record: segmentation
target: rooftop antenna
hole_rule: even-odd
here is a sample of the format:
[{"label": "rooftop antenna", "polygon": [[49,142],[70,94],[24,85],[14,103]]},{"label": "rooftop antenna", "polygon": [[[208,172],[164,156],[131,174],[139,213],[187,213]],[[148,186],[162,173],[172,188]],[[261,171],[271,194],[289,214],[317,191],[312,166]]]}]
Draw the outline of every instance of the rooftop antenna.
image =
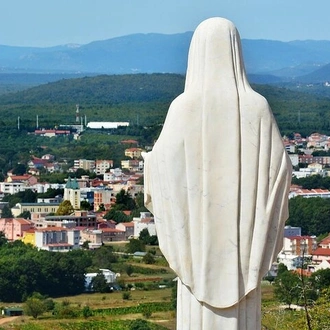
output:
[{"label": "rooftop antenna", "polygon": [[80,122],[79,117],[79,104],[76,104],[76,123],[79,123]]}]

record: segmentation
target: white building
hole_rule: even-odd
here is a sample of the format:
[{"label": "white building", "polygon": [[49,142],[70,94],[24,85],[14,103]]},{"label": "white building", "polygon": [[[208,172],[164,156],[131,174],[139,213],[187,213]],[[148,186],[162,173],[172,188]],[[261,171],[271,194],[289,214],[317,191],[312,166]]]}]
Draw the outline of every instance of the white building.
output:
[{"label": "white building", "polygon": [[95,165],[95,173],[99,175],[100,174],[105,174],[109,169],[113,168],[113,160],[96,160]]},{"label": "white building", "polygon": [[149,235],[152,236],[156,235],[156,228],[154,220],[153,216],[152,218],[150,212],[141,212],[139,218],[135,217],[134,219],[133,217],[134,229],[134,234],[133,234],[135,238],[138,238],[140,234],[143,229],[148,229]]},{"label": "white building", "polygon": [[85,274],[85,290],[88,291],[93,291],[92,282],[93,278],[94,278],[100,273],[102,273],[105,278],[106,281],[109,285],[115,282],[116,280],[116,274],[108,269],[98,269],[101,271],[98,273],[89,273]]},{"label": "white building", "polygon": [[26,186],[27,186],[26,183],[20,182],[22,181],[19,181],[15,182],[0,182],[0,191],[6,194],[15,194],[21,191],[24,191]]},{"label": "white building", "polygon": [[88,128],[93,129],[116,129],[121,126],[129,126],[129,122],[89,122],[87,125]]},{"label": "white building", "polygon": [[35,243],[36,247],[40,249],[45,250],[56,252],[65,252],[80,248],[79,243],[80,235],[80,231],[74,228],[52,227],[46,228],[39,228],[35,230]]}]

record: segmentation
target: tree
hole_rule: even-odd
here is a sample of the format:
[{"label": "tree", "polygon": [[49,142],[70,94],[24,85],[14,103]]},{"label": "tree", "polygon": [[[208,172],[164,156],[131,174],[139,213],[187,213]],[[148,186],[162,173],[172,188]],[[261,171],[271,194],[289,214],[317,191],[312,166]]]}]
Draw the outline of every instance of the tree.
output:
[{"label": "tree", "polygon": [[134,201],[129,193],[123,189],[116,195],[116,204],[114,207],[115,209],[120,210],[133,210],[135,207],[136,206]]},{"label": "tree", "polygon": [[128,253],[134,253],[140,251],[145,251],[145,244],[141,241],[137,239],[131,239],[127,245],[126,243],[126,249]]},{"label": "tree", "polygon": [[91,210],[91,204],[87,201],[83,200],[85,201],[81,201],[80,206],[82,210]]},{"label": "tree", "polygon": [[132,322],[129,327],[129,330],[150,330],[151,328],[146,320],[138,319],[137,319],[133,321]]},{"label": "tree", "polygon": [[24,308],[25,314],[31,316],[35,319],[36,319],[41,315],[47,310],[44,300],[44,299],[41,298],[36,296],[32,296],[25,301]]},{"label": "tree", "polygon": [[147,264],[153,264],[155,263],[155,259],[154,257],[151,253],[147,253],[143,258],[142,260]]},{"label": "tree", "polygon": [[15,165],[12,171],[13,174],[17,175],[21,175],[25,174],[27,170],[27,166],[23,164],[19,164]]},{"label": "tree", "polygon": [[139,240],[141,240],[145,245],[149,244],[150,239],[150,235],[148,230],[149,229],[145,228],[140,232],[139,236]]},{"label": "tree", "polygon": [[0,231],[0,247],[4,246],[8,241],[6,237],[4,232],[2,231]]},{"label": "tree", "polygon": [[5,205],[2,210],[1,215],[2,218],[13,218],[13,214],[12,214],[11,210],[8,205]]},{"label": "tree", "polygon": [[56,215],[69,215],[73,213],[74,211],[73,207],[70,201],[69,200],[65,200],[61,203],[60,203],[59,207],[56,213]]},{"label": "tree", "polygon": [[100,272],[93,278],[91,282],[93,290],[97,292],[103,293],[110,292],[110,288],[102,272]]},{"label": "tree", "polygon": [[130,264],[128,264],[127,266],[126,264],[125,270],[128,276],[131,276],[132,275],[134,271],[134,267]]},{"label": "tree", "polygon": [[27,211],[23,211],[20,215],[18,215],[19,218],[30,219],[31,219],[31,212],[26,210]]},{"label": "tree", "polygon": [[289,309],[291,308],[291,304],[294,302],[298,303],[301,293],[300,279],[299,279],[298,275],[293,273],[289,271],[283,271],[277,278],[274,283],[275,288],[274,289],[274,294],[277,299],[281,302],[289,305]]}]

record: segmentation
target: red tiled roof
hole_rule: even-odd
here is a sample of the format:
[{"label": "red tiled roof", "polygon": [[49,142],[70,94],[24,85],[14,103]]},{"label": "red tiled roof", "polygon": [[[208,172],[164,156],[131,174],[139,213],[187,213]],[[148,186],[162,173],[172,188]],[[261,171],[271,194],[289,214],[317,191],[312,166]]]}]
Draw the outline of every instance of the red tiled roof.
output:
[{"label": "red tiled roof", "polygon": [[312,253],[310,254],[314,255],[325,256],[329,256],[330,258],[330,249],[328,248],[317,248],[316,250],[312,251]]},{"label": "red tiled roof", "polygon": [[124,231],[118,229],[112,228],[103,228],[99,229],[103,231],[101,232],[111,232],[124,233]]},{"label": "red tiled roof", "polygon": [[121,224],[126,227],[134,227],[134,223],[132,222],[122,222]]}]

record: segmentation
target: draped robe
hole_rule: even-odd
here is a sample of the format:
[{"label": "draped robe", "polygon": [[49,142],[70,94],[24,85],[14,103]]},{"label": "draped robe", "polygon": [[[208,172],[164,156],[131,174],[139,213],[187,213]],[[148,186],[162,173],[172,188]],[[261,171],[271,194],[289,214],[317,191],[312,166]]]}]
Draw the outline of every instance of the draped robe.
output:
[{"label": "draped robe", "polygon": [[194,33],[189,51],[185,90],[171,104],[161,133],[151,152],[145,154],[145,205],[154,214],[157,233],[161,250],[179,279],[178,296],[177,330],[189,329],[260,330],[260,280],[270,267],[282,245],[284,223],[288,216],[288,191],[291,178],[291,163],[285,150],[275,121],[267,101],[250,87],[246,77],[242,58],[239,34],[231,22],[222,18],[211,18],[201,23]]}]

